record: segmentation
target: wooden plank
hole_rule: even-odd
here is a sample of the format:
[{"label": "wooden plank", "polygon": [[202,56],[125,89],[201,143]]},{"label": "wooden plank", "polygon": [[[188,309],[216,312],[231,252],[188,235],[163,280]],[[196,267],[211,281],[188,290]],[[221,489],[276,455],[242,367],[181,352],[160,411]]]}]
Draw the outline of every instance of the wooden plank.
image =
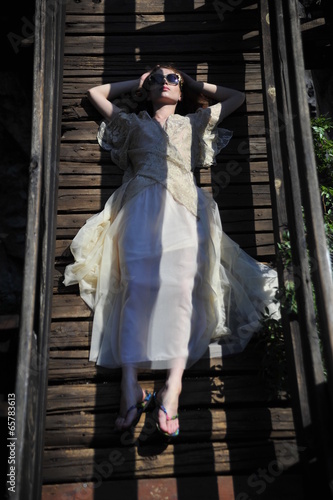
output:
[{"label": "wooden plank", "polygon": [[[262,82],[260,72],[258,69],[250,67],[250,65],[237,72],[233,71],[228,73],[227,71],[216,73],[210,69],[208,76],[207,71],[202,74],[197,74],[196,79],[199,81],[205,81],[209,78],[209,82],[219,84],[222,80],[225,87],[232,87],[245,92],[259,92],[262,88]],[[87,90],[91,87],[105,83],[106,77],[108,83],[116,82],[122,80],[129,80],[139,78],[141,72],[133,68],[131,72],[127,75],[122,73],[118,75],[114,73],[109,76],[105,74],[99,75],[92,77],[68,77],[64,80],[64,96],[68,98],[85,97]],[[83,57],[78,57],[77,63],[78,65]],[[147,72],[147,65],[145,70]]]},{"label": "wooden plank", "polygon": [[80,297],[79,295],[54,295],[53,299],[52,318],[54,319],[77,318],[75,319],[84,318],[89,318],[92,316],[92,312]]},{"label": "wooden plank", "polygon": [[20,318],[18,314],[15,314],[11,315],[1,315],[0,318],[0,331],[3,330],[3,331],[14,330],[18,328],[19,326],[19,322]]},{"label": "wooden plank", "polygon": [[[240,209],[224,210],[220,212],[223,225],[231,225],[236,223],[249,225],[252,224],[266,224],[266,222],[270,222],[272,218],[272,212],[270,208],[256,208],[258,209],[252,208],[246,209]],[[72,228],[76,231],[81,228],[88,218],[93,215],[93,213],[87,214],[89,213],[70,213],[68,214],[58,214],[57,221],[57,225],[58,229],[63,228],[68,229]]]},{"label": "wooden plank", "polygon": [[129,15],[104,14],[99,15],[71,14],[67,14],[66,19],[66,34],[70,35],[110,33],[115,34],[133,33],[139,35],[156,31],[160,33],[165,32],[181,32],[185,33],[217,31],[236,31],[242,33],[257,28],[258,20],[256,11],[240,11],[238,17],[231,17],[228,23],[222,25],[221,21],[216,12],[206,12],[194,10],[184,14],[182,12],[174,14],[150,14],[152,13]]},{"label": "wooden plank", "polygon": [[[89,119],[90,120],[95,120],[98,124],[101,120],[101,116],[86,98],[82,98],[78,96],[71,97],[67,94],[63,99],[63,123],[74,120],[76,121]],[[238,109],[236,114],[239,113],[247,114],[254,113],[263,113],[263,107],[262,94],[258,92],[253,92],[251,91],[246,93],[246,99],[244,104]],[[92,73],[90,69],[88,73]]]},{"label": "wooden plank", "polygon": [[15,477],[7,485],[7,494],[19,499],[34,500],[40,498],[41,485],[42,481],[43,431],[45,420],[48,350],[48,334],[51,314],[52,286],[49,277],[53,272],[57,185],[57,166],[59,158],[59,134],[61,118],[62,72],[65,9],[63,4],[57,5],[51,16],[46,14],[48,5],[47,0],[36,0],[33,33],[34,50],[32,93],[27,102],[32,104],[31,142],[29,172],[26,231],[20,326],[18,338],[15,389],[11,400],[15,399],[15,430],[12,436],[19,436],[17,442],[15,437],[14,465],[10,465]]},{"label": "wooden plank", "polygon": [[[237,137],[237,131],[235,131],[234,138],[219,156],[219,159],[228,159],[237,161],[256,160],[262,160],[266,159],[266,139],[263,137],[255,137],[249,138],[241,137]],[[98,144],[80,143],[81,144],[71,143],[62,143],[60,150],[60,160],[65,162],[96,163],[110,163],[110,153],[101,149]]]},{"label": "wooden plank", "polygon": [[50,356],[52,359],[52,351],[60,349],[76,349],[80,350],[89,348],[91,335],[92,321],[88,320],[84,321],[77,321],[69,322],[71,321],[61,322],[57,321],[51,323],[50,336]]},{"label": "wooden plank", "polygon": [[[92,318],[88,318],[83,320],[63,321],[55,321],[51,324],[50,343],[50,367],[49,374],[50,380],[61,380],[62,376],[64,381],[78,379],[82,374],[85,380],[89,378],[93,379],[98,374],[107,378],[120,379],[120,370],[115,370],[111,371],[97,368],[94,363],[88,361],[92,327]],[[218,357],[210,358],[204,357],[196,363],[189,369],[186,370],[185,374],[208,374],[212,371],[216,374],[226,372],[256,372],[260,371],[262,355],[263,355],[261,347],[254,338],[248,345],[245,351],[234,357],[232,356],[225,358]],[[147,378],[154,378],[152,370],[140,370],[140,377]]]},{"label": "wooden plank", "polygon": [[[62,142],[73,142],[77,143],[89,141],[96,141],[96,135],[98,128],[97,122],[85,121],[77,121],[73,122],[65,122],[62,126]],[[242,136],[246,135],[253,136],[260,136],[265,135],[265,124],[263,115],[249,115],[248,117],[244,118],[237,116],[228,117],[224,122],[223,126],[232,130],[237,130],[237,135]]]},{"label": "wooden plank", "polygon": [[[261,76],[260,67],[260,62],[251,61],[247,63],[242,59],[233,63],[231,53],[230,56],[230,61],[225,63],[222,68],[218,58],[209,60],[197,60],[190,63],[183,59],[181,67],[185,72],[193,74],[198,81],[205,81],[208,77],[212,80],[219,80],[223,77],[240,77]],[[111,81],[115,81],[119,80],[119,74],[124,79],[132,79],[139,76],[149,68],[149,61],[139,63],[135,63],[131,66],[127,65],[119,59],[119,64],[115,67],[116,62],[118,62],[118,58],[113,58],[110,62],[113,68]],[[94,71],[90,71],[88,76],[81,75],[82,82],[92,82],[103,77],[108,67],[103,61],[105,59],[100,55],[90,56],[87,54],[82,55],[77,55],[76,60],[76,65],[81,61],[94,61],[97,66],[104,70],[102,76]],[[72,81],[75,88],[81,82],[69,76],[65,80],[66,83]],[[64,86],[64,91],[66,96],[68,90],[68,86]],[[150,63],[151,67],[155,64],[153,59]],[[71,61],[71,55],[66,58]],[[103,80],[97,80],[97,83],[101,83]]]},{"label": "wooden plank", "polygon": [[[129,16],[134,16],[135,14],[154,13],[158,14],[163,13],[169,14],[174,13],[184,12],[188,13],[198,9],[198,13],[215,12],[213,0],[191,0],[191,2],[180,2],[177,0],[169,0],[166,7],[164,0],[151,0],[148,2],[144,0],[138,0],[134,3],[133,0],[114,0],[110,2],[106,0],[102,0],[98,2],[92,2],[88,0],[82,0],[78,3],[73,0],[66,0],[66,13],[98,14],[109,13],[118,14],[125,14]],[[236,4],[231,6],[231,9],[227,9],[227,13],[236,11],[236,15],[242,8],[247,12],[257,9],[257,3],[242,3],[240,5]]]},{"label": "wooden plank", "polygon": [[119,172],[118,175],[107,174],[97,175],[93,174],[89,175],[80,174],[72,175],[63,175],[59,176],[59,188],[72,188],[87,187],[92,188],[111,187],[119,187],[121,184],[123,176],[121,172]]},{"label": "wooden plank", "polygon": [[260,500],[304,500],[303,482],[301,475],[281,474],[271,470],[267,481],[257,483],[258,476],[253,476],[254,484],[249,481],[249,475],[217,476],[213,475],[170,478],[154,478],[134,480],[132,479],[112,481],[105,480],[97,482],[44,485],[42,492],[42,500],[62,500],[67,497],[73,500],[92,500],[96,499],[96,494],[103,498],[109,498],[115,500],[129,499],[135,496],[136,500],[146,500],[150,498],[156,500],[177,500],[184,491],[185,497],[194,500],[212,499],[217,500],[249,500],[260,494]]},{"label": "wooden plank", "polygon": [[[113,370],[110,375],[110,370],[104,369],[95,365],[95,363],[89,361],[89,350],[91,333],[91,324],[89,321],[89,331],[81,335],[78,333],[74,339],[72,334],[72,342],[81,347],[74,352],[72,348],[65,351],[66,341],[62,336],[53,337],[52,346],[49,358],[49,381],[53,383],[66,381],[77,382],[81,380],[90,381],[94,381],[112,378],[112,380],[120,379],[120,370]],[[238,356],[226,358],[205,356],[186,372],[189,376],[202,375],[230,373],[243,373],[258,372],[260,369],[263,352],[254,340],[246,351]],[[153,380],[157,375],[150,370],[140,370],[140,378]],[[78,327],[84,326],[86,322],[82,321],[78,321]],[[62,322],[63,325],[62,330],[66,332],[66,325]]]},{"label": "wooden plank", "polygon": [[66,36],[65,40],[64,55],[80,55],[125,54],[130,56],[135,53],[147,57],[151,58],[156,56],[165,58],[166,54],[168,58],[179,51],[180,46],[184,56],[190,53],[194,53],[198,54],[198,45],[201,52],[211,52],[215,54],[229,52],[249,51],[260,50],[259,32],[255,30],[246,35],[245,39],[240,39],[238,35],[232,32],[228,33],[208,34],[196,33],[192,35],[184,34],[173,34],[172,36],[156,34],[150,35],[141,35],[137,37],[129,35],[117,36],[108,35],[102,36],[101,35],[80,37],[78,43],[78,37],[72,36]]},{"label": "wooden plank", "polygon": [[[252,162],[248,164],[244,162],[237,164],[236,169],[233,162],[219,163],[211,169],[202,169],[197,171],[197,181],[199,185],[206,185],[215,184],[219,187],[226,187],[230,184],[259,183],[268,183],[269,179],[267,166],[267,162]],[[118,186],[122,183],[123,172],[117,167],[111,164],[107,166],[97,165],[83,165],[75,163],[65,162],[60,165],[59,188],[95,187],[113,187]]]},{"label": "wooden plank", "polygon": [[[238,185],[230,185],[226,188],[217,186],[214,192],[215,199],[221,208],[226,207],[233,207],[237,208],[255,206],[270,206],[270,190],[268,184],[253,184],[248,186]],[[94,212],[102,210],[106,201],[116,189],[102,187],[102,189],[59,189],[58,211],[84,212]],[[206,190],[204,186],[202,189]]]},{"label": "wooden plank", "polygon": [[[162,453],[158,453],[162,445],[145,445],[145,453],[141,454],[139,448],[134,446],[117,448],[91,449],[67,449],[45,450],[44,457],[44,482],[49,483],[58,482],[60,477],[65,483],[80,480],[92,480],[96,475],[96,467],[103,463],[106,473],[112,471],[112,479],[124,478],[163,477],[191,474],[191,475],[212,473],[212,465],[215,474],[236,473],[241,473],[245,470],[255,470],[267,466],[274,461],[276,467],[280,466],[280,470],[286,470],[298,464],[299,458],[296,444],[294,440],[272,440],[268,442],[262,442],[254,443],[242,442],[226,444],[222,442],[204,443],[192,443],[169,445]],[[119,458],[117,464],[113,467],[109,461],[115,457]]]},{"label": "wooden plank", "polygon": [[[181,429],[180,442],[193,441],[204,442],[229,440],[244,440],[251,436],[251,441],[263,439],[295,439],[295,433],[292,413],[291,409],[277,408],[248,408],[246,409],[230,409],[226,411],[222,409],[213,409],[189,410],[180,412],[180,425]],[[58,447],[62,446],[75,447],[98,447],[102,445],[110,447],[119,443],[119,437],[114,432],[114,424],[117,414],[108,412],[96,414],[89,414],[84,411],[79,414],[69,415],[51,415],[46,417],[45,438],[45,446],[50,447]],[[147,423],[147,419],[153,420],[152,414],[147,414],[146,418],[141,418],[134,431],[134,440],[138,440]],[[154,422],[150,423],[154,426]]]},{"label": "wooden plank", "polygon": [[[64,77],[74,76],[87,77],[108,76],[113,78],[121,76],[124,80],[132,77],[134,69],[142,74],[147,68],[147,63],[150,67],[156,60],[156,56],[150,57],[145,60],[138,54],[131,54],[131,65],[128,64],[129,55],[119,54],[114,54],[111,56],[107,54],[102,55],[86,54],[83,56],[66,55],[64,59]],[[188,54],[184,57],[181,52],[172,54],[172,58],[173,63],[182,68],[184,72],[200,71],[200,67],[212,68],[219,73],[223,73],[223,66],[232,65],[236,70],[238,66],[244,67],[245,64],[252,64],[260,62],[260,53],[257,51],[242,51],[230,54],[228,52],[216,54],[211,52],[200,52],[200,61],[198,61],[198,55]]]},{"label": "wooden plank", "polygon": [[[259,374],[237,374],[239,375],[210,376],[204,376],[197,378],[186,377],[183,381],[183,391],[180,397],[180,407],[193,408],[204,407],[214,404],[231,404],[239,403],[243,405],[267,402],[268,396]],[[120,396],[120,386],[119,381],[113,381],[112,376],[112,371],[109,372],[111,380],[106,380],[101,383],[59,385],[49,386],[47,412],[51,414],[70,413],[84,411],[88,412],[95,411],[118,411]],[[155,382],[142,380],[141,384],[144,389],[151,391],[156,390],[163,385],[162,381]],[[281,393],[281,399],[286,399],[286,394]]]}]

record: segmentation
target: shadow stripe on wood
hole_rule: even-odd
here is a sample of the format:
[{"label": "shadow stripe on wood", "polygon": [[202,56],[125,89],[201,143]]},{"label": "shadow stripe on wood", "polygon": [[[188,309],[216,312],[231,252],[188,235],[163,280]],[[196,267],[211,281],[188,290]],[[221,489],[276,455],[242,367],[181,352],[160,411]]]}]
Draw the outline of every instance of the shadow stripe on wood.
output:
[{"label": "shadow stripe on wood", "polygon": [[[223,127],[234,131],[235,137],[244,136],[264,136],[266,132],[264,117],[263,115],[250,115],[246,117],[229,117],[223,121]],[[97,141],[96,137],[98,129],[96,122],[86,121],[76,121],[72,122],[66,122],[62,124],[62,136],[61,138],[62,142],[74,142],[78,143],[88,141]]]},{"label": "shadow stripe on wood", "polygon": [[[257,159],[262,161],[267,159],[266,142],[266,137],[252,137],[248,138],[244,137],[238,137],[236,136],[223,151],[219,156],[220,160],[225,159],[237,161],[244,161],[249,160],[253,161]],[[88,162],[97,163],[101,162],[106,163],[110,163],[110,153],[101,149],[94,139],[94,143],[83,142],[78,144],[76,143],[62,143],[60,147],[60,161],[71,162]]]},{"label": "shadow stripe on wood", "polygon": [[[213,0],[193,0],[190,2],[179,2],[179,0],[168,0],[167,6],[164,0],[151,0],[147,2],[144,0],[129,1],[119,0],[113,0],[110,2],[107,0],[102,0],[98,2],[92,2],[89,0],[81,0],[79,3],[74,0],[66,0],[66,13],[86,13],[101,14],[106,13],[125,14],[129,17],[136,14],[158,14],[187,13],[197,10],[199,14],[207,12],[216,12]],[[251,10],[257,12],[258,4],[255,2],[250,3],[246,2],[244,6],[243,2],[239,5],[235,4],[232,10],[237,16],[239,12],[244,11],[251,14]]]},{"label": "shadow stripe on wood", "polygon": [[[200,472],[194,476],[147,479],[132,479],[112,481],[105,479],[98,483],[98,494],[102,498],[116,500],[131,499],[134,495],[137,500],[146,500],[150,498],[155,500],[176,499],[180,491],[184,491],[190,500],[200,500],[207,499],[207,492],[214,496],[214,500],[243,500],[250,500],[254,493],[257,497],[258,485],[249,483],[249,475],[223,475],[217,476],[213,475],[199,476]],[[265,483],[265,490],[260,493],[260,500],[304,500],[303,478],[299,475],[287,473],[289,474],[279,474],[271,483]],[[82,484],[73,483],[67,484],[44,485],[42,489],[42,500],[62,500],[66,498],[74,499],[76,495],[84,495],[85,500],[96,500],[96,483],[88,482]]]},{"label": "shadow stripe on wood", "polygon": [[[63,124],[67,124],[68,121],[73,121],[77,122],[85,120],[91,121],[95,120],[96,124],[101,121],[101,116],[93,106],[88,101],[83,95],[70,95],[70,89],[68,89],[68,94],[64,96],[62,104],[63,108]],[[262,114],[263,110],[262,93],[251,91],[246,93],[246,99],[244,104],[237,110],[236,115],[239,113],[251,114]],[[94,85],[94,83],[90,81],[90,86]],[[88,87],[82,92],[85,93]],[[91,68],[89,71],[91,75]]]},{"label": "shadow stripe on wood", "polygon": [[115,448],[94,449],[50,450],[46,449],[44,453],[44,482],[48,483],[57,482],[61,477],[63,482],[83,480],[91,480],[96,472],[96,466],[101,463],[108,463],[109,457],[122,457],[117,466],[113,468],[112,479],[128,477],[163,477],[190,474],[194,475],[211,473],[220,474],[232,472],[241,473],[247,470],[255,470],[261,467],[267,467],[272,461],[280,463],[281,470],[286,470],[298,464],[299,458],[296,441],[292,440],[272,440],[268,442],[257,442],[253,443],[243,442],[227,444],[223,442],[178,444],[168,446],[161,454],[161,445],[153,446],[146,445],[144,449],[135,446]]},{"label": "shadow stripe on wood", "polygon": [[[138,72],[143,73],[148,65],[154,64],[156,59],[156,55],[151,57],[145,61],[142,61],[141,55],[131,54],[132,65],[128,66],[128,56],[123,54],[118,55],[114,54],[111,56],[107,54],[101,55],[86,54],[78,56],[72,55],[67,55],[64,59],[64,72],[65,82],[67,78],[82,77],[88,77],[97,78],[102,76],[104,78],[130,79],[138,76]],[[243,68],[241,72],[245,72],[244,66],[257,63],[260,59],[260,52],[251,52],[221,53],[216,57],[215,53],[202,53],[200,57],[201,62],[198,62],[198,57],[193,54],[186,54],[185,59],[180,52],[172,54],[172,61],[186,72],[191,73],[195,71],[201,74],[201,66],[209,67],[209,74],[213,69],[214,73],[224,75],[223,66],[232,64],[234,71],[239,71],[238,68]],[[132,71],[136,71],[135,75]]]},{"label": "shadow stripe on wood", "polygon": [[[295,432],[292,413],[291,409],[279,408],[249,408],[245,409],[209,409],[180,411],[181,438],[183,442],[189,440],[203,441],[232,440],[250,439],[250,441],[277,438],[291,439],[295,438]],[[110,446],[119,444],[119,436],[115,435],[113,428],[117,413],[107,413],[89,414],[85,412],[74,415],[50,415],[46,417],[45,436],[45,446],[52,446]],[[147,423],[142,417],[134,430],[134,440],[139,438]]]},{"label": "shadow stripe on wood", "polygon": [[169,14],[137,14],[132,18],[128,15],[102,14],[98,15],[80,14],[66,14],[66,33],[69,35],[110,33],[114,34],[135,33],[152,33],[156,32],[161,33],[170,33],[181,32],[183,33],[225,31],[235,31],[241,33],[245,31],[254,30],[258,28],[258,19],[256,11],[239,11],[238,19],[231,17],[228,23],[222,24],[216,12],[205,12],[193,10],[185,14],[181,13]]},{"label": "shadow stripe on wood", "polygon": [[[196,408],[209,406],[240,403],[244,405],[258,403],[267,403],[269,395],[264,386],[261,375],[252,373],[217,376],[184,377],[182,391],[179,402],[180,408]],[[84,411],[118,411],[120,396],[120,386],[119,381],[106,380],[100,383],[53,385],[49,386],[47,398],[47,410],[48,414],[77,412]],[[156,390],[163,386],[163,381],[141,380],[142,389],[149,391]],[[281,400],[286,398],[286,393],[280,392]]]}]

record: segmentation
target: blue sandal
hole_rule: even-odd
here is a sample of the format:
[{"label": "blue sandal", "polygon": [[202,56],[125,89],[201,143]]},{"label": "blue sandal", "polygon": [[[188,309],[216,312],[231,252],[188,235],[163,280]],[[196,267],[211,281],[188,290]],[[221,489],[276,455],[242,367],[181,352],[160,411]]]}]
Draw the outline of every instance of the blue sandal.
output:
[{"label": "blue sandal", "polygon": [[[162,410],[165,414],[166,416],[166,420],[169,421],[179,419],[179,415],[178,413],[175,415],[171,417],[168,414],[166,408],[157,400],[157,396],[155,391],[154,394],[154,400],[156,405],[158,409]],[[168,433],[163,431],[160,427],[158,421],[156,421],[156,426],[159,432],[163,435],[170,438],[179,436],[179,427],[174,433],[170,434]]]}]

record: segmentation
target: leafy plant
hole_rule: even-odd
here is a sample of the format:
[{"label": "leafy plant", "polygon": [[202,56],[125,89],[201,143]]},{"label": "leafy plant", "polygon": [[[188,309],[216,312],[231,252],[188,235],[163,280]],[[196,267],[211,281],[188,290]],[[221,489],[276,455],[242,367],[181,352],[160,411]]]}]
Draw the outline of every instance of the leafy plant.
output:
[{"label": "leafy plant", "polygon": [[311,119],[314,149],[316,159],[321,196],[323,208],[323,213],[327,242],[330,254],[333,255],[333,141],[330,137],[329,133],[333,130],[333,120],[326,116],[319,116]]},{"label": "leafy plant", "polygon": [[[333,130],[333,120],[324,116],[319,116],[311,120],[313,139],[323,211],[323,215],[328,248],[332,261],[333,249],[333,141],[329,136],[329,132]],[[262,363],[262,370],[271,398],[276,396],[282,391],[288,391],[288,376],[282,322],[271,317],[267,308],[263,315],[262,322],[262,329],[258,336],[260,341],[265,347]],[[277,291],[277,299],[287,314],[297,314],[297,306],[295,290],[293,281],[286,281],[283,287]],[[278,244],[277,259],[281,259],[284,269],[288,272],[292,272],[292,259],[290,237],[289,231],[284,231],[282,242]]]}]

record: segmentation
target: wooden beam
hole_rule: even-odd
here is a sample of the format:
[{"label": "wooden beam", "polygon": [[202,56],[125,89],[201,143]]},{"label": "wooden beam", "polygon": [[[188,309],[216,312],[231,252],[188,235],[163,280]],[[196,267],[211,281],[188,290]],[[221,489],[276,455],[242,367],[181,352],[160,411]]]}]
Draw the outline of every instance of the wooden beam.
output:
[{"label": "wooden beam", "polygon": [[29,188],[24,277],[16,381],[16,459],[15,498],[22,500],[37,500],[41,497],[43,444],[47,379],[48,342],[52,293],[52,282],[49,278],[53,265],[54,256],[56,197],[57,189],[57,166],[59,155],[59,134],[60,130],[63,39],[65,14],[64,7],[61,3],[51,17],[47,10],[46,0],[36,0],[34,40],[35,45],[34,62],[32,137]]},{"label": "wooden beam", "polygon": [[[103,480],[98,486],[93,482],[50,485],[44,485],[42,500],[62,500],[67,497],[73,500],[95,500],[99,494],[101,498],[111,498],[115,500],[129,499],[134,497],[138,500],[145,500],[149,498],[156,500],[163,500],[167,499],[176,500],[181,495],[192,500],[201,500],[205,498],[214,498],[214,500],[248,500],[254,496],[258,496],[260,490],[260,500],[305,500],[301,476],[293,474],[282,474],[270,483],[256,483],[257,479],[254,475],[254,484],[249,481],[249,475],[233,475],[214,476],[216,475],[188,477],[144,479],[135,480],[131,479],[114,481]],[[269,475],[269,480],[274,479]]]}]

